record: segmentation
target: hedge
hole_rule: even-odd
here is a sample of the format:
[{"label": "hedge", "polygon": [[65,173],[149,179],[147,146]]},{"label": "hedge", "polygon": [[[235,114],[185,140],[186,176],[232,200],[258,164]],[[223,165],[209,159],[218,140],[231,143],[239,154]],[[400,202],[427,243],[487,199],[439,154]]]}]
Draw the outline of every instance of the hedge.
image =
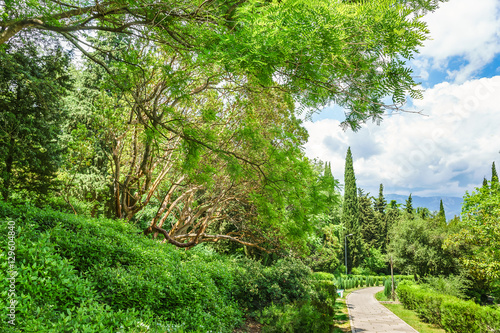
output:
[{"label": "hedge", "polygon": [[481,306],[471,301],[466,301],[453,296],[435,293],[421,288],[417,285],[403,283],[398,286],[397,291],[398,297],[405,308],[416,311],[423,320],[437,325],[443,328],[447,332],[468,333],[500,332],[500,310],[485,306]]}]

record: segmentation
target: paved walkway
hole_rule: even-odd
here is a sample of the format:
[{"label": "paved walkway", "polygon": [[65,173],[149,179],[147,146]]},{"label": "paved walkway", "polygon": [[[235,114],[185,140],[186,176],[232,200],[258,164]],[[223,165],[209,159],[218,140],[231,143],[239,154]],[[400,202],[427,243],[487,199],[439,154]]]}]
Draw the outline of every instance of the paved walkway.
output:
[{"label": "paved walkway", "polygon": [[347,298],[346,302],[349,310],[349,314],[351,321],[352,333],[413,333],[418,332],[386,308],[375,299],[374,294],[384,289],[382,287],[369,287],[352,292]]}]

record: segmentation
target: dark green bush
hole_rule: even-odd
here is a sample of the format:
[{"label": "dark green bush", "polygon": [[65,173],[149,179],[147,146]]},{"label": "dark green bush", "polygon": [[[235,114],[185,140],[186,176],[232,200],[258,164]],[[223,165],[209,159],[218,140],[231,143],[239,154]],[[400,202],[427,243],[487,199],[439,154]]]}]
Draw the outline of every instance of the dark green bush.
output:
[{"label": "dark green bush", "polygon": [[332,328],[332,319],[318,312],[316,307],[311,304],[311,302],[306,302],[304,303],[297,303],[282,305],[275,305],[273,304],[266,308],[258,318],[261,323],[265,325],[262,331],[265,333],[301,333],[305,332],[326,333],[330,332]]},{"label": "dark green bush", "polygon": [[243,260],[235,273],[235,281],[236,287],[234,297],[240,301],[244,307],[252,311],[266,307],[272,303],[278,305],[288,303],[295,301],[310,300],[314,293],[311,281],[311,270],[300,261],[290,258],[279,260],[274,266],[266,267],[257,262],[249,260]]},{"label": "dark green bush", "polygon": [[384,282],[384,294],[387,298],[391,298],[392,296],[392,283],[390,279],[386,279]]}]

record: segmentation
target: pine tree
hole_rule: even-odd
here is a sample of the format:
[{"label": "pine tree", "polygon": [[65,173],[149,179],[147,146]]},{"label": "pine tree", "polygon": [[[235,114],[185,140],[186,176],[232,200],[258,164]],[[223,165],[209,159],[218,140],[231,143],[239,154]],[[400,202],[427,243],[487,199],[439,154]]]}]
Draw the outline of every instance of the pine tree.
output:
[{"label": "pine tree", "polygon": [[491,182],[494,183],[498,183],[499,181],[498,175],[496,170],[495,163],[494,161],[492,164],[492,177]]},{"label": "pine tree", "polygon": [[380,243],[379,243],[381,231],[381,227],[373,209],[372,202],[368,195],[362,193],[360,188],[359,195],[359,222],[361,230],[363,242],[367,245],[368,249],[374,247],[379,249]]},{"label": "pine tree", "polygon": [[383,195],[383,184],[380,184],[379,191],[379,195],[377,199],[375,200],[374,205],[375,210],[383,214],[385,213],[385,210],[387,206],[387,203]]},{"label": "pine tree", "polygon": [[446,219],[444,207],[442,199],[440,201],[440,209],[439,214],[446,222]]},{"label": "pine tree", "polygon": [[412,216],[413,212],[412,201],[411,193],[406,201],[405,209],[407,213],[411,214]]},{"label": "pine tree", "polygon": [[377,224],[379,228],[379,236],[378,245],[382,253],[386,253],[388,228],[386,214],[387,202],[384,197],[383,192],[383,184],[380,184],[379,191],[379,195],[377,199],[375,199],[374,203],[375,217]]},{"label": "pine tree", "polygon": [[484,188],[488,187],[488,182],[486,178],[484,176],[483,181],[483,187],[486,187]]},{"label": "pine tree", "polygon": [[[345,229],[344,240],[346,241],[347,253],[347,271],[350,272],[354,266],[360,265],[361,259],[361,232],[359,222],[359,206],[358,202],[356,181],[353,166],[352,155],[350,146],[347,151],[345,166],[344,181],[344,199],[342,211],[342,223]],[[349,234],[353,235],[346,238]]]}]

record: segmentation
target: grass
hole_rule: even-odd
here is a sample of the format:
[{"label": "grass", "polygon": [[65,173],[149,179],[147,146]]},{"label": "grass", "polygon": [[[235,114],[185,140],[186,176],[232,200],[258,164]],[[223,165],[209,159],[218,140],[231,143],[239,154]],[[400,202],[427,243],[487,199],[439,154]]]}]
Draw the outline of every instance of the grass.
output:
[{"label": "grass", "polygon": [[[381,303],[383,305],[404,321],[411,326],[416,330],[421,333],[445,333],[445,330],[438,328],[433,325],[422,322],[415,312],[411,310],[404,309],[403,305],[399,303]],[[384,295],[383,291],[376,293],[375,298],[380,301],[388,301],[387,297]]]}]

